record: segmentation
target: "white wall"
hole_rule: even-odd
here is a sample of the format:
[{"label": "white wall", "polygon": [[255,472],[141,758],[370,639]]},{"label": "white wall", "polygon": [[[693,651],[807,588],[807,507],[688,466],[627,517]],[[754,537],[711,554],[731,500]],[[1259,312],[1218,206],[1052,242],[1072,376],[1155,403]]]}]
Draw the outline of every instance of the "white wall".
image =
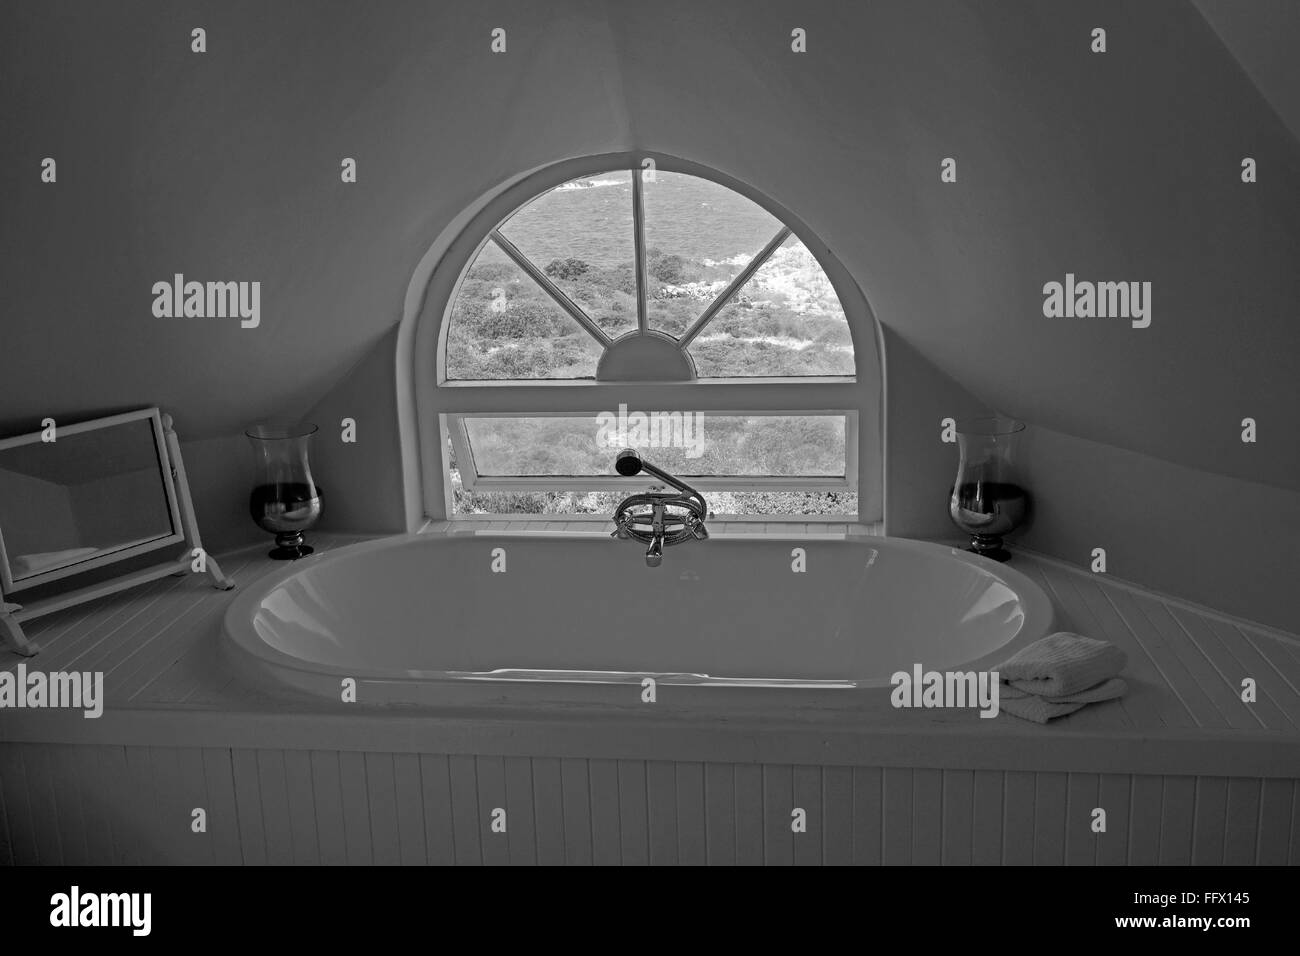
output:
[{"label": "white wall", "polygon": [[[249,498],[254,482],[253,456],[247,440],[241,433],[203,440],[182,442],[181,447],[204,548],[214,552],[233,548],[257,541],[266,542],[269,548],[274,536],[255,526],[249,511]],[[273,417],[274,409],[268,407],[265,416]]]},{"label": "white wall", "polygon": [[[248,421],[308,413],[400,318],[408,281],[425,250],[462,209],[517,173],[573,156],[647,148],[681,156],[740,179],[797,213],[857,278],[880,318],[935,369],[985,404],[1053,431],[1254,485],[1300,491],[1300,405],[1296,392],[1300,283],[1300,147],[1198,11],[1185,0],[1071,3],[882,0],[869,4],[669,0],[649,5],[581,0],[517,2],[241,3],[23,3],[12,6],[0,42],[6,135],[0,142],[0,284],[6,291],[0,377],[0,432],[26,431],[44,416],[81,417],[102,408],[158,404],[175,413],[183,438],[233,442]],[[1064,275],[1154,282],[1153,326],[1043,318],[1041,286]],[[244,331],[234,320],[154,319],[150,286],[178,271],[192,278],[262,281],[262,327]],[[215,445],[198,507],[212,540],[255,533],[242,509],[247,480]],[[1135,514],[1154,513],[1169,490],[1141,484],[1126,503]],[[1247,414],[1260,420],[1260,443],[1243,447],[1237,423]],[[1247,187],[1237,177],[1242,155],[1258,159],[1261,181]],[[358,158],[359,183],[339,183],[341,157]],[[1089,30],[1108,29],[1110,53],[1088,52]],[[43,156],[59,159],[58,184],[38,181]],[[507,28],[508,53],[488,53],[489,30]],[[939,159],[958,159],[958,183],[939,183]],[[192,27],[208,29],[208,53],[189,52]],[[793,26],[808,30],[808,54],[788,50]],[[1254,553],[1277,553],[1278,527],[1269,526]],[[890,401],[910,401],[903,384]]]},{"label": "white wall", "polygon": [[1030,428],[1024,433],[1021,459],[1034,500],[1033,519],[1022,533],[1011,536],[1016,543],[1090,567],[1094,548],[1105,548],[1107,573],[1265,624],[1300,633],[1300,600],[1295,596],[1300,565],[1300,495],[1269,485],[1243,482],[1040,428]]},{"label": "white wall", "polygon": [[949,518],[948,504],[957,470],[958,456],[956,444],[942,442],[943,420],[989,415],[993,411],[941,373],[893,329],[884,330],[887,394],[886,421],[885,532],[891,536],[942,539],[964,536]]},{"label": "white wall", "polygon": [[[365,533],[400,533],[408,530],[404,507],[400,438],[396,410],[396,353],[397,329],[395,325],[307,416],[321,429],[313,439],[312,458],[313,476],[324,491],[320,529]],[[351,419],[355,423],[354,442],[343,442],[343,419]]]}]

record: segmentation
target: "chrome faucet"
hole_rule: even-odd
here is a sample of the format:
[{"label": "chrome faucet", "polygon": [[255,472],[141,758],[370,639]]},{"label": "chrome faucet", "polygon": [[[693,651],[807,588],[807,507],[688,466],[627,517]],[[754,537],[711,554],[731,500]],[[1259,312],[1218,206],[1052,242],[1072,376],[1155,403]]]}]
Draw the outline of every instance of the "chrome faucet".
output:
[{"label": "chrome faucet", "polygon": [[634,494],[624,499],[618,506],[613,516],[615,528],[610,537],[635,540],[648,545],[645,557],[647,566],[656,567],[661,565],[664,548],[690,540],[706,540],[709,536],[705,523],[708,514],[707,503],[700,493],[680,480],[642,459],[637,451],[628,447],[616,456],[615,469],[623,477],[632,477],[643,471],[676,488],[678,493],[650,492]]}]

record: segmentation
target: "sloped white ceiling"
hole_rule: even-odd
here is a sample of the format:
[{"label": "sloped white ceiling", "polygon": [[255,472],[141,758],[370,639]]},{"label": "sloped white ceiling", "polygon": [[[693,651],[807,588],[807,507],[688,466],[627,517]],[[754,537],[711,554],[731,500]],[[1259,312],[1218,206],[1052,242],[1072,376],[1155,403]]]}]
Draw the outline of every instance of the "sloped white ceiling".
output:
[{"label": "sloped white ceiling", "polygon": [[[435,235],[475,197],[522,170],[577,155],[645,148],[705,163],[748,182],[801,215],[854,273],[880,315],[943,370],[990,405],[1059,431],[1210,471],[1298,489],[1300,323],[1300,151],[1289,131],[1187,0],[1074,4],[943,2],[806,3],[409,2],[23,5],[9,12],[0,45],[0,209],[0,430],[30,426],[38,418],[157,402],[173,410],[188,436],[227,434],[264,415],[303,413],[398,320],[409,275]],[[193,279],[262,281],[262,327],[246,331],[230,320],[154,319],[150,286],[179,272]],[[1041,287],[1070,273],[1086,279],[1152,281],[1153,325],[1140,331],[1118,320],[1045,319]],[[1247,154],[1259,160],[1260,182],[1241,184],[1238,165]],[[1261,442],[1243,447],[1238,422],[1258,418]],[[42,157],[58,158],[58,184],[38,182]],[[358,184],[339,183],[342,157],[358,159]],[[1089,30],[1107,28],[1109,53],[1089,52]],[[491,28],[507,29],[507,54],[488,52]],[[943,157],[958,159],[958,183],[938,181]],[[208,53],[189,52],[192,27],[208,30]],[[790,52],[792,28],[807,30],[808,53]]]}]

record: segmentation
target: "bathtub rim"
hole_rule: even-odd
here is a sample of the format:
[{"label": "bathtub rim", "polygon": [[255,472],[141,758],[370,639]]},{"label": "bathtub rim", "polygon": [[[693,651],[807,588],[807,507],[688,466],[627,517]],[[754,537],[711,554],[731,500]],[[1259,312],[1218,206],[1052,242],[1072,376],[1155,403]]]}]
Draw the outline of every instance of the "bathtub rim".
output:
[{"label": "bathtub rim", "polygon": [[[800,691],[820,696],[835,690],[835,697],[892,687],[891,678],[851,679],[817,682],[805,680],[780,681],[759,679],[703,682],[686,679],[695,675],[670,672],[627,672],[617,680],[555,680],[496,677],[487,672],[440,672],[360,673],[357,668],[314,662],[278,649],[258,636],[252,622],[255,610],[272,592],[304,570],[353,558],[377,550],[475,537],[486,539],[600,540],[601,536],[581,532],[477,531],[454,533],[415,532],[365,540],[289,562],[286,567],[260,578],[254,586],[238,594],[223,614],[219,636],[222,655],[241,678],[261,683],[259,678],[271,676],[273,684],[320,697],[310,681],[349,678],[368,686],[476,687],[500,690],[513,686],[559,688],[597,685],[606,687],[638,684],[646,677],[654,677],[659,683],[712,693],[719,690],[744,691],[773,691],[787,695]],[[1022,627],[1010,640],[982,656],[952,666],[951,671],[974,672],[988,671],[1031,642],[1052,633],[1057,617],[1055,605],[1043,588],[1020,570],[947,544],[903,538],[832,533],[737,533],[713,535],[715,539],[770,543],[847,542],[867,548],[884,541],[891,548],[954,559],[986,572],[1015,592],[1022,605],[1025,622],[1042,621],[1031,627]],[[927,672],[934,668],[921,661]]]}]

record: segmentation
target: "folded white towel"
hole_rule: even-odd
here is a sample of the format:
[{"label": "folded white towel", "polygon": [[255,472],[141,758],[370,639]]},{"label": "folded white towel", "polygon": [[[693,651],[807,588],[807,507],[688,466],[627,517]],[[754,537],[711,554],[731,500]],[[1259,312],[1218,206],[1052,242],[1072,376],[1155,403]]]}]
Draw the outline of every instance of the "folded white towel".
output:
[{"label": "folded white towel", "polygon": [[1001,710],[1018,717],[1040,723],[1075,712],[1088,704],[1120,697],[1127,691],[1126,682],[1120,678],[1111,678],[1096,686],[1064,697],[1046,697],[1028,694],[1012,685],[1003,683],[1000,687],[999,701]]},{"label": "folded white towel", "polygon": [[1069,632],[1057,632],[1026,646],[996,668],[1002,681],[1027,694],[1051,698],[1066,697],[1090,688],[1119,675],[1126,663],[1128,657],[1122,649],[1108,642],[1099,641]]}]

